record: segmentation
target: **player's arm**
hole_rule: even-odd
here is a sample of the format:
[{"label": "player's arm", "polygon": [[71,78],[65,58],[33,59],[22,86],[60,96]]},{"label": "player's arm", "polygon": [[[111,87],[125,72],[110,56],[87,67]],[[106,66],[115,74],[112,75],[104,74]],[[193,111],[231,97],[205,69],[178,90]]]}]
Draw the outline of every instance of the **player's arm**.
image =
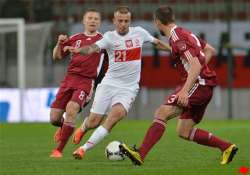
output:
[{"label": "player's arm", "polygon": [[210,45],[211,44],[206,43],[205,47],[203,49],[204,55],[205,53],[205,58],[206,58],[205,62],[207,65],[210,61],[213,55],[215,55],[216,51],[215,48]]},{"label": "player's arm", "polygon": [[68,40],[68,39],[67,35],[59,35],[57,43],[53,50],[53,58],[54,60],[58,59],[62,59],[63,58],[62,54],[61,45]]},{"label": "player's arm", "polygon": [[170,48],[169,44],[165,43],[165,42],[155,38],[153,41],[153,44],[155,44],[157,49],[167,51],[171,51],[171,46]]},{"label": "player's arm", "polygon": [[198,58],[197,57],[193,57],[189,50],[186,50],[184,53],[185,56],[189,65],[189,69],[187,79],[183,87],[179,93],[178,94],[177,93],[178,97],[177,103],[182,106],[187,106],[188,104],[188,92],[190,91],[194,84],[197,80],[202,68],[202,66]]},{"label": "player's arm", "polygon": [[102,50],[97,46],[99,45],[93,44],[91,45],[78,48],[72,47],[73,46],[68,46],[64,47],[64,52],[68,51],[72,53],[78,53],[82,55],[88,55],[94,53],[98,53]]},{"label": "player's arm", "polygon": [[198,58],[197,57],[193,57],[190,53],[188,49],[184,54],[188,55],[188,63],[190,67],[188,73],[187,79],[183,87],[183,91],[184,90],[187,92],[189,92],[191,88],[192,88],[198,77],[201,71],[202,67],[202,66]]}]

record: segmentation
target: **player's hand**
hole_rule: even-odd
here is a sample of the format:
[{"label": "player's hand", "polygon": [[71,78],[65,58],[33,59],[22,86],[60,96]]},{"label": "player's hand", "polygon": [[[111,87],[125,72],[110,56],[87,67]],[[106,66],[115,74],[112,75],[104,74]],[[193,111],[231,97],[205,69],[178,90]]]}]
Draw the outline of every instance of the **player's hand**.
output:
[{"label": "player's hand", "polygon": [[189,106],[188,105],[188,92],[186,90],[182,90],[178,92],[177,95],[177,104],[183,107]]},{"label": "player's hand", "polygon": [[68,36],[66,35],[59,35],[57,43],[60,44],[62,44],[66,42],[67,40],[68,42]]},{"label": "player's hand", "polygon": [[75,53],[75,49],[77,48],[70,46],[65,46],[63,49],[64,52],[68,52]]}]

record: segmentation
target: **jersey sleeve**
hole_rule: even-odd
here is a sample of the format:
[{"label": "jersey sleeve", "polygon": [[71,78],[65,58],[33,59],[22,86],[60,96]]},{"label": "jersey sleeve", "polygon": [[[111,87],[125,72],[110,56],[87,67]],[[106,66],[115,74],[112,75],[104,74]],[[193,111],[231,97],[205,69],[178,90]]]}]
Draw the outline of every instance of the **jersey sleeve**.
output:
[{"label": "jersey sleeve", "polygon": [[139,27],[140,32],[143,38],[144,43],[145,42],[149,42],[153,43],[154,39],[155,39],[148,31],[141,27]]},{"label": "jersey sleeve", "polygon": [[95,44],[101,49],[107,49],[109,46],[110,45],[108,37],[108,33],[105,33],[102,39],[97,41]]},{"label": "jersey sleeve", "polygon": [[205,62],[205,57],[201,55],[201,47],[194,43],[191,43],[187,40],[181,39],[183,40],[179,40],[174,43],[174,47],[173,47],[175,51],[180,57],[185,59],[188,63],[191,59],[197,58],[202,66]]}]

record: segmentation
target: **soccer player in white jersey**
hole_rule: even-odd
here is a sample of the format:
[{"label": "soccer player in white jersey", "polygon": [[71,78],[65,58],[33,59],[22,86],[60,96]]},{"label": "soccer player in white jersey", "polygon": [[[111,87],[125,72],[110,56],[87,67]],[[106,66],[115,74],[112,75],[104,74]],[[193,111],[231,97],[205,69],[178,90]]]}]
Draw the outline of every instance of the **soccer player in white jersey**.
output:
[{"label": "soccer player in white jersey", "polygon": [[[103,49],[106,49],[109,57],[109,66],[105,76],[102,81],[97,87],[95,96],[90,115],[84,122],[84,126],[81,133],[86,133],[87,129],[99,126],[93,133],[85,144],[74,151],[73,156],[77,159],[82,159],[86,151],[90,149],[100,142],[104,137],[108,135],[112,128],[121,120],[126,116],[138,92],[141,68],[141,56],[143,43],[150,42],[156,45],[158,49],[169,50],[169,46],[166,44],[150,35],[146,30],[141,27],[130,27],[131,19],[131,13],[128,7],[122,6],[115,9],[113,22],[115,26],[115,30],[106,32],[101,40],[92,45],[79,48],[69,47],[64,49],[74,53],[79,53],[86,55],[95,52],[99,52]],[[107,114],[107,118],[102,125],[99,125],[102,119],[104,114]]]}]

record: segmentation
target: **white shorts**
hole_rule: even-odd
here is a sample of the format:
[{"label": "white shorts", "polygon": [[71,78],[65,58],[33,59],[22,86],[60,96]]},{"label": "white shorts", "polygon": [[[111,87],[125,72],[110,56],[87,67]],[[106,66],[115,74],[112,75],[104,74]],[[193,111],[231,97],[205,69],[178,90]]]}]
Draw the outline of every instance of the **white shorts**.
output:
[{"label": "white shorts", "polygon": [[118,103],[121,103],[125,109],[128,114],[128,112],[132,104],[133,103],[138,92],[138,88],[134,91],[125,88],[121,88],[110,85],[104,84],[99,84],[96,89],[96,91],[93,103],[90,111],[93,113],[99,114],[103,115],[108,113],[112,106]]}]

